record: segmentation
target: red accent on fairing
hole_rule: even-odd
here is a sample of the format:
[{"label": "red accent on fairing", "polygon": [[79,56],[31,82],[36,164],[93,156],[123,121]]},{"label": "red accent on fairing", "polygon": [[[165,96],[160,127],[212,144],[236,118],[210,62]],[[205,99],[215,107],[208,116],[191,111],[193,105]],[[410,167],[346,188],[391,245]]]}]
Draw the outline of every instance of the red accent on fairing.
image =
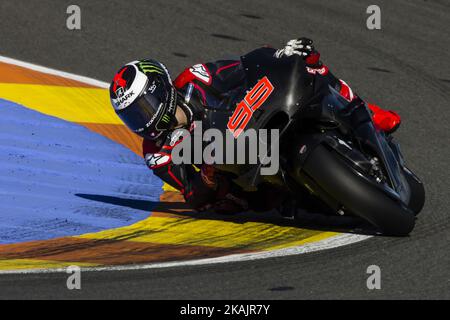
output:
[{"label": "red accent on fairing", "polygon": [[339,80],[341,84],[340,95],[341,95],[346,99],[349,101],[351,101],[354,99],[354,95],[349,85],[342,80],[341,79]]},{"label": "red accent on fairing", "polygon": [[400,116],[396,112],[392,111],[383,110],[378,106],[373,104],[367,103],[368,107],[373,113],[372,118],[374,123],[377,128],[381,130],[386,132],[390,132],[400,125],[401,121]]},{"label": "red accent on fairing", "polygon": [[367,104],[369,108],[373,113],[377,113],[378,112],[383,111],[383,109],[380,109],[382,108],[374,104],[368,103]]},{"label": "red accent on fairing", "polygon": [[128,68],[129,67],[125,67],[114,76],[113,83],[114,83],[113,87],[113,91],[114,93],[117,89],[117,86],[119,86],[123,88],[125,88],[127,84],[126,80],[122,78],[123,74]]},{"label": "red accent on fairing", "polygon": [[194,74],[190,72],[189,68],[187,68],[175,79],[174,84],[177,89],[179,89],[183,88],[186,84],[191,83],[192,83],[197,90],[201,93],[202,97],[203,104],[206,104],[206,94],[205,92],[200,86],[193,82],[193,80],[197,79]]},{"label": "red accent on fairing", "polygon": [[230,64],[219,68],[216,72],[216,76],[217,75],[224,70],[231,68],[240,64],[240,62],[237,62]]},{"label": "red accent on fairing", "polygon": [[318,74],[323,76],[328,74],[329,70],[327,66],[323,65],[322,67],[318,68],[314,68],[306,66],[306,69],[308,73],[313,74]]},{"label": "red accent on fairing", "polygon": [[209,81],[207,82],[202,79],[198,77],[195,78],[197,79],[209,86],[210,84],[211,86],[212,80],[212,76],[210,71],[206,65],[207,64],[202,64],[202,65],[205,69],[205,70],[209,76]]},{"label": "red accent on fairing", "polygon": [[312,53],[305,59],[305,60],[308,65],[316,65],[319,61],[320,57],[320,53],[316,51]]},{"label": "red accent on fairing", "polygon": [[179,89],[183,87],[188,83],[194,80],[197,77],[190,72],[189,68],[187,68],[175,79],[174,84],[177,89]]}]

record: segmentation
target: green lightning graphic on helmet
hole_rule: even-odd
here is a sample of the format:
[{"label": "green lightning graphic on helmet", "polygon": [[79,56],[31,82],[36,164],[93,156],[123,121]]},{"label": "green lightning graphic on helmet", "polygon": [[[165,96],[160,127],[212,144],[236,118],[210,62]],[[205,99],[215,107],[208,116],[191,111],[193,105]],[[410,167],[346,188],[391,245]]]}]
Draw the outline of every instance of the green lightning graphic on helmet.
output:
[{"label": "green lightning graphic on helmet", "polygon": [[170,117],[168,115],[164,115],[161,120],[162,122],[169,123],[170,121]]},{"label": "green lightning graphic on helmet", "polygon": [[159,66],[149,62],[143,61],[145,62],[142,62],[138,63],[138,66],[141,71],[146,74],[151,73],[157,73],[163,75],[164,73],[163,69]]}]

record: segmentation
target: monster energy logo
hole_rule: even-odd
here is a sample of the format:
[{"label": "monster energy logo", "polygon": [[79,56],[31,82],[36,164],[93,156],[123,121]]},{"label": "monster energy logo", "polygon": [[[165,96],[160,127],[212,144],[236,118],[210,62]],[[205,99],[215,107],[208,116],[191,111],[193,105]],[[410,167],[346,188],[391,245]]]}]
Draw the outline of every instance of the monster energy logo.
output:
[{"label": "monster energy logo", "polygon": [[162,122],[169,123],[170,121],[170,117],[168,115],[164,115],[161,120]]},{"label": "monster energy logo", "polygon": [[160,68],[160,66],[153,64],[154,63],[143,61],[145,62],[139,62],[138,65],[139,69],[144,73],[146,74],[151,73],[155,73],[162,74],[163,76],[164,72],[163,69]]}]

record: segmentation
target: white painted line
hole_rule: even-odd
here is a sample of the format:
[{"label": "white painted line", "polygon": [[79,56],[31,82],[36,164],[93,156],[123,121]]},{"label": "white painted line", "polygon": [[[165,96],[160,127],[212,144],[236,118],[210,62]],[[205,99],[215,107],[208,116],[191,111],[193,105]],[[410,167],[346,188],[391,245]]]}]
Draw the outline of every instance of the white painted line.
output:
[{"label": "white painted line", "polygon": [[[341,234],[320,241],[299,246],[262,252],[240,254],[236,254],[220,257],[192,260],[161,263],[157,263],[130,265],[109,266],[99,267],[89,267],[81,268],[81,272],[119,271],[129,271],[155,269],[163,268],[205,265],[256,260],[263,259],[303,254],[325,250],[348,245],[362,241],[371,238],[372,236],[349,234]],[[29,274],[56,273],[66,273],[67,268],[57,268],[53,269],[37,269],[0,271],[0,275]]]},{"label": "white painted line", "polygon": [[11,64],[21,67],[48,74],[63,77],[69,79],[74,80],[102,88],[109,88],[109,83],[104,82],[99,80],[66,72],[53,69],[22,61],[2,56],[0,56],[0,62]]},{"label": "white painted line", "polygon": [[[189,266],[212,264],[246,261],[294,255],[302,254],[340,247],[362,241],[372,237],[363,235],[347,234],[343,233],[320,241],[299,246],[269,251],[257,252],[258,253],[237,254],[220,257],[194,260],[147,264],[97,267],[91,267],[81,268],[82,271],[122,271],[143,270],[150,269]],[[30,69],[36,71],[59,76],[78,81],[103,88],[108,88],[110,84],[98,80],[61,71],[37,65],[6,57],[0,56],[0,62],[8,63]],[[13,274],[59,273],[65,273],[67,268],[56,268],[54,269],[37,269],[0,271],[0,275]]]}]

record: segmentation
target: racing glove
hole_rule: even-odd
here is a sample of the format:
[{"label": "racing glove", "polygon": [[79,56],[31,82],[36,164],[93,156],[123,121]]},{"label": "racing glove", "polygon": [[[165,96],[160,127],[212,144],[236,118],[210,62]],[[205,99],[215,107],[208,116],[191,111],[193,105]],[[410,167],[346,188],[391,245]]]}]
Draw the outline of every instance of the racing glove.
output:
[{"label": "racing glove", "polygon": [[314,67],[320,66],[320,54],[314,47],[312,40],[304,37],[288,41],[285,47],[276,51],[275,57],[280,58],[284,56],[289,57],[295,54],[301,56],[309,66]]}]

